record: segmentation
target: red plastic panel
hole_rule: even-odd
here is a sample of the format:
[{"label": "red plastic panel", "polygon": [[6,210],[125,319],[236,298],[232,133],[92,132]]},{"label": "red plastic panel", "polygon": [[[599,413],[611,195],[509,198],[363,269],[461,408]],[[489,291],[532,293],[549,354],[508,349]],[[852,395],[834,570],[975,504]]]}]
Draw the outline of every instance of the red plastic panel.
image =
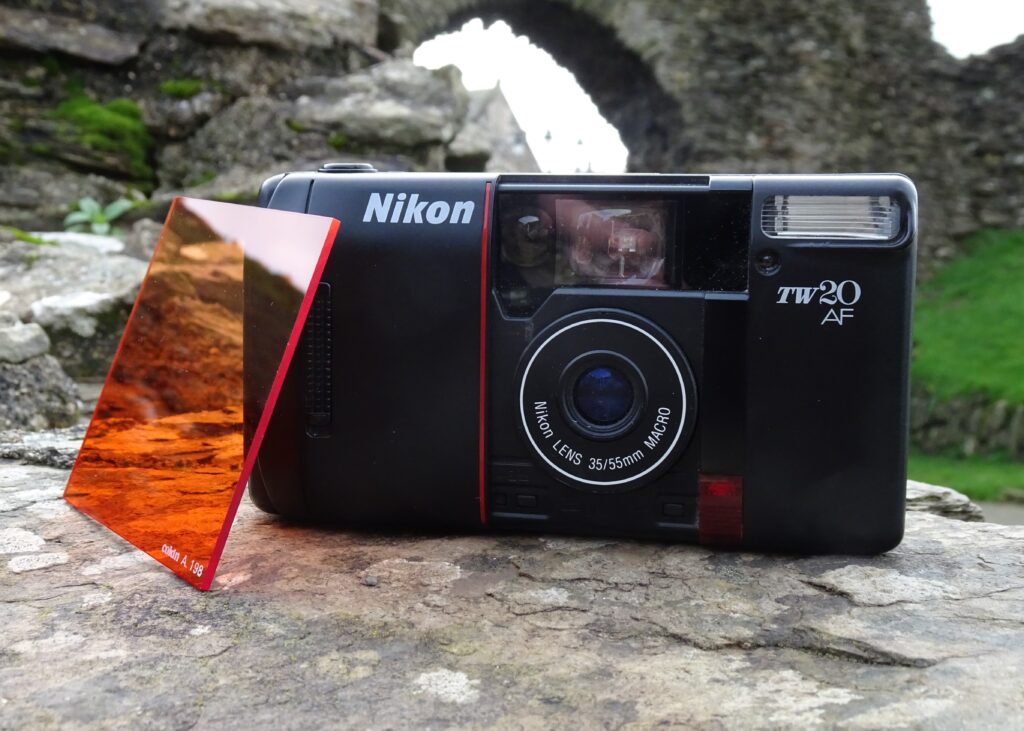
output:
[{"label": "red plastic panel", "polygon": [[[172,206],[64,494],[68,502],[152,556],[199,589],[208,590],[339,225],[329,218],[179,197]],[[261,348],[249,352],[243,369],[243,341],[247,332],[259,331]]]}]

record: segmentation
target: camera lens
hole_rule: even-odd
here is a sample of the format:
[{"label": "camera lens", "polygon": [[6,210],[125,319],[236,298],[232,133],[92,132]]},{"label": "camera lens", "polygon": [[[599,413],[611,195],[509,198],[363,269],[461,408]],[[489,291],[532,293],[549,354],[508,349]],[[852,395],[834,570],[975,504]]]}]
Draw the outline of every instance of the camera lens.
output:
[{"label": "camera lens", "polygon": [[621,492],[646,484],[671,467],[692,432],[696,410],[695,385],[687,361],[673,340],[649,320],[620,310],[590,309],[568,314],[537,334],[522,356],[517,374],[519,418],[523,436],[544,470],[567,485],[588,491]]},{"label": "camera lens", "polygon": [[578,378],[573,389],[574,404],[579,415],[589,422],[601,426],[613,425],[623,420],[632,411],[635,395],[631,382],[623,373],[613,367],[601,365],[584,371]]}]

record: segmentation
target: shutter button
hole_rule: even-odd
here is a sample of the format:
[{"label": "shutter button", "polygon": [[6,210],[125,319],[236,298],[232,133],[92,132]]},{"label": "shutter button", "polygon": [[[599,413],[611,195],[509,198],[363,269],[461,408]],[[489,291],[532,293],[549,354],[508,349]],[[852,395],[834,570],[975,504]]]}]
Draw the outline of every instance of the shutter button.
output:
[{"label": "shutter button", "polygon": [[371,173],[377,171],[371,164],[365,163],[353,163],[331,162],[325,164],[319,168],[318,172],[323,173]]}]

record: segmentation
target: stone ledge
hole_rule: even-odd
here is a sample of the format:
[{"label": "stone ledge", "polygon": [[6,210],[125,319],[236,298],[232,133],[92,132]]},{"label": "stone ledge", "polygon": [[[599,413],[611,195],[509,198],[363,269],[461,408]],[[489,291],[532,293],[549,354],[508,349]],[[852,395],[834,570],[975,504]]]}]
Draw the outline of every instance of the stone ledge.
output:
[{"label": "stone ledge", "polygon": [[127,62],[138,55],[143,40],[142,36],[117,32],[97,24],[81,22],[73,18],[31,11],[0,7],[0,45],[42,53],[55,51],[102,64],[117,65]]},{"label": "stone ledge", "polygon": [[881,557],[793,557],[711,552],[695,546],[543,537],[386,535],[325,531],[282,523],[243,503],[214,591],[200,594],[60,500],[67,470],[5,461],[0,466],[0,597],[4,608],[5,638],[0,678],[5,728],[202,727],[241,729],[270,725],[309,727],[337,717],[352,726],[580,727],[682,725],[772,728],[787,726],[997,726],[1018,713],[1024,686],[1024,529],[910,513],[903,545]]}]

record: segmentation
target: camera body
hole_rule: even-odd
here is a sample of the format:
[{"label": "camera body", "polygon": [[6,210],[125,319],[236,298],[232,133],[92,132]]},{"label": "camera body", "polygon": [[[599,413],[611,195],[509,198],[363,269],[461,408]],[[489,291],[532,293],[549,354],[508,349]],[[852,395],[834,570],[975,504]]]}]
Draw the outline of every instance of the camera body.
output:
[{"label": "camera body", "polygon": [[[424,529],[536,531],[697,542],[715,546],[810,553],[878,553],[897,546],[903,534],[908,423],[908,381],[917,202],[913,184],[902,175],[520,175],[379,173],[364,165],[333,164],[313,173],[289,173],[266,180],[259,195],[262,206],[336,217],[342,223],[249,484],[256,505],[291,518],[360,526]],[[245,351],[259,347],[258,331],[246,336]]]}]

